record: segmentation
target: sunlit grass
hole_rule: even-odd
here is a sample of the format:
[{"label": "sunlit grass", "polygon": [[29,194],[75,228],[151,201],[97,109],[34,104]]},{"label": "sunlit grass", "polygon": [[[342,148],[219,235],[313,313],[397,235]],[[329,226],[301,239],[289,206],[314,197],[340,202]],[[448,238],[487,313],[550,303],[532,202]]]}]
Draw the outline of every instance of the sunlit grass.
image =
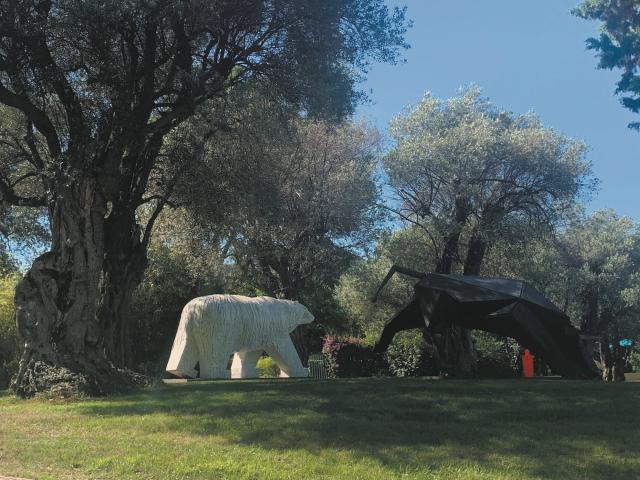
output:
[{"label": "sunlit grass", "polygon": [[288,381],[276,380],[204,382],[160,387],[125,396],[63,403],[44,400],[20,401],[6,393],[0,400],[0,474],[42,479],[294,479],[319,478],[360,479],[390,478],[415,479],[640,479],[640,383],[609,385],[597,382],[551,380],[517,381],[433,381],[417,379],[361,379],[330,381]]}]

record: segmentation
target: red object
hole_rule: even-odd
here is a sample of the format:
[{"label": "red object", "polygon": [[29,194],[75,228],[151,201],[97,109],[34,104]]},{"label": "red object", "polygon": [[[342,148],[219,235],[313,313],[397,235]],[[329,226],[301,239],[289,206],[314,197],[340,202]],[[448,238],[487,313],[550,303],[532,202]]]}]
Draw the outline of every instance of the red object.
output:
[{"label": "red object", "polygon": [[534,378],[534,356],[530,353],[528,349],[525,349],[522,358],[522,365],[523,367],[522,372],[524,378]]}]

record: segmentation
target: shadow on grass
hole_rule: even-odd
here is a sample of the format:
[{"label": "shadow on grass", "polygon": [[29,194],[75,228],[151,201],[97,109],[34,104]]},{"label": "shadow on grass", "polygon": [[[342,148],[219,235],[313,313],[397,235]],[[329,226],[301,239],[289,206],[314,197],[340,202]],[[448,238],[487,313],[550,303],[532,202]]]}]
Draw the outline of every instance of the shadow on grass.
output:
[{"label": "shadow on grass", "polygon": [[347,379],[336,381],[229,381],[184,384],[158,388],[137,394],[84,403],[75,406],[84,414],[121,417],[129,423],[138,416],[163,415],[163,422],[142,422],[139,427],[199,436],[218,435],[232,442],[256,445],[266,449],[304,449],[313,453],[328,448],[351,450],[356,456],[369,456],[390,467],[416,469],[439,468],[444,460],[477,463],[489,468],[503,469],[505,461],[525,464],[529,474],[543,477],[592,478],[639,478],[635,449],[640,442],[640,428],[636,420],[640,405],[640,385],[607,385],[597,382],[561,381],[433,381],[418,379]]}]

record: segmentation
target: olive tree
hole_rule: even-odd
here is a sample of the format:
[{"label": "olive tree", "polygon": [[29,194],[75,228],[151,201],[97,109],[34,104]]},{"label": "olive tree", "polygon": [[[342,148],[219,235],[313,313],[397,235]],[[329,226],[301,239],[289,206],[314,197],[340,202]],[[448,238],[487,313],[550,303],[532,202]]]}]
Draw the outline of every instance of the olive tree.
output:
[{"label": "olive tree", "polygon": [[[404,220],[424,230],[429,240],[426,246],[438,260],[434,271],[447,274],[458,271],[466,275],[480,275],[484,256],[495,240],[520,230],[523,224],[536,226],[533,230],[551,227],[567,207],[590,185],[590,165],[584,160],[585,146],[546,127],[532,114],[518,115],[496,108],[481,96],[478,88],[462,91],[460,96],[444,101],[427,94],[421,101],[393,120],[390,131],[396,145],[383,160],[389,186],[395,197],[392,209]],[[439,340],[442,349],[441,356],[457,375],[473,375],[473,347],[469,333],[452,326],[451,331]]]},{"label": "olive tree", "polygon": [[603,210],[586,217],[576,219],[560,236],[562,263],[573,272],[573,289],[576,315],[583,333],[600,337],[600,360],[603,370],[603,379],[610,381],[624,380],[624,349],[620,342],[626,339],[637,341],[640,337],[640,278],[638,274],[640,267],[640,228],[630,218],[618,216],[612,210]]}]

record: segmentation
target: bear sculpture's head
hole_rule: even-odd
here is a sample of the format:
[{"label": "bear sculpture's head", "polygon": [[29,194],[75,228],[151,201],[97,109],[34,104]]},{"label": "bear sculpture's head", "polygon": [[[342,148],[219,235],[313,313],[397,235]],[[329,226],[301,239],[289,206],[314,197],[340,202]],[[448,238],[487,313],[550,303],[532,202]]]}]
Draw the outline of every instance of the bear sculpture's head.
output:
[{"label": "bear sculpture's head", "polygon": [[289,325],[290,331],[294,330],[297,327],[304,324],[308,324],[314,321],[314,317],[305,306],[296,301],[290,301],[292,306],[294,307],[294,314],[291,319],[291,324]]}]

